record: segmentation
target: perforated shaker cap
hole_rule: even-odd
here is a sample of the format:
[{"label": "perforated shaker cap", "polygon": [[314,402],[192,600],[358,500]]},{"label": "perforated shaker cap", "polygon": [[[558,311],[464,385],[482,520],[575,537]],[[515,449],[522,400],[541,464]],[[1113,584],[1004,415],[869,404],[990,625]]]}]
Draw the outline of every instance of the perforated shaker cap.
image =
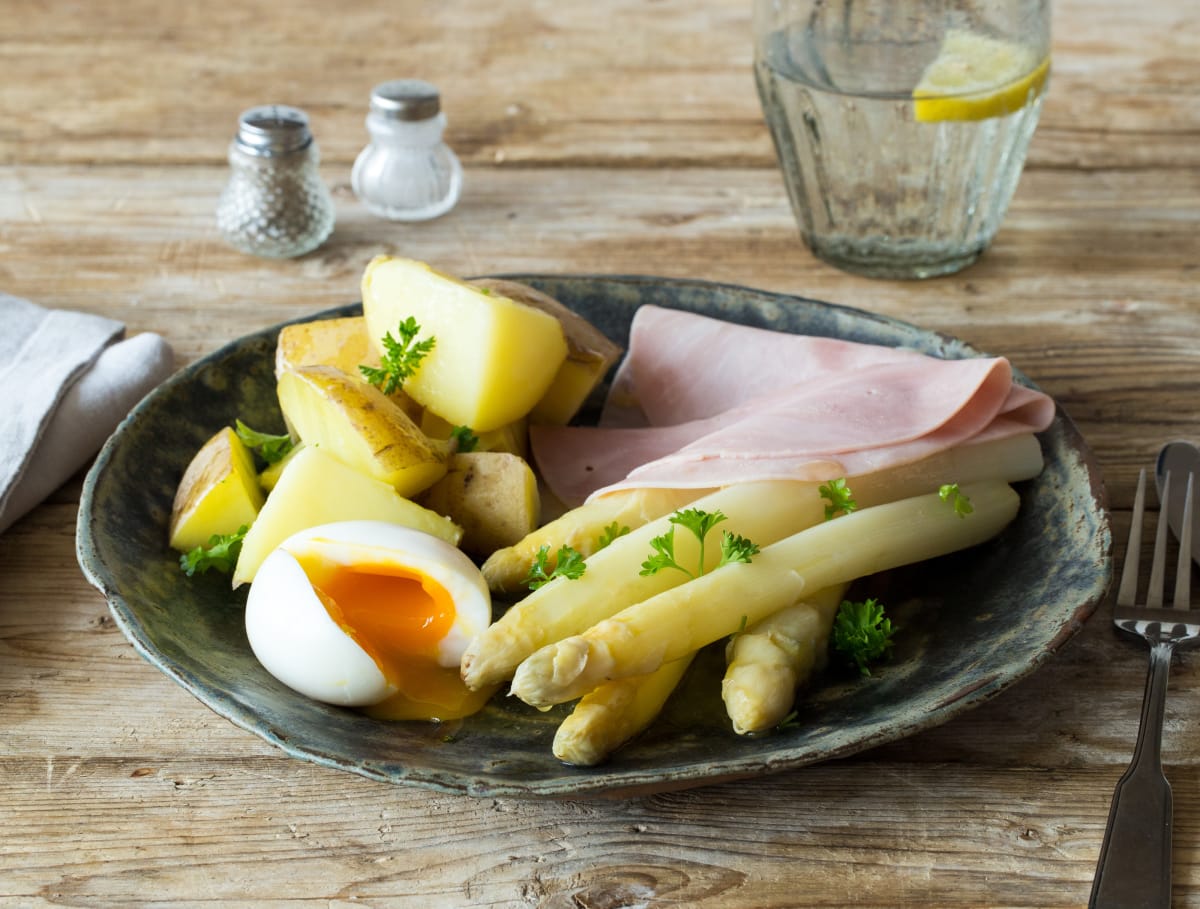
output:
[{"label": "perforated shaker cap", "polygon": [[421,121],[435,117],[440,111],[440,96],[436,87],[425,81],[413,79],[400,79],[380,83],[373,88],[370,101],[370,111],[385,118],[404,121]]},{"label": "perforated shaker cap", "polygon": [[298,152],[310,146],[313,140],[307,115],[300,109],[284,105],[263,105],[246,110],[239,116],[238,129],[235,141],[239,149],[250,154],[262,156],[277,156]]}]

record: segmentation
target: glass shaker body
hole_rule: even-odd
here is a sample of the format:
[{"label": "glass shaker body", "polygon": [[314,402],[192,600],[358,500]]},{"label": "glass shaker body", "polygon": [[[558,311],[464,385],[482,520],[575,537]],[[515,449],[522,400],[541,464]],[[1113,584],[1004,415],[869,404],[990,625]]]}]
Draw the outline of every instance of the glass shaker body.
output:
[{"label": "glass shaker body", "polygon": [[435,87],[418,80],[397,80],[376,86],[372,93],[371,108],[365,123],[372,140],[357,157],[352,172],[352,185],[355,193],[371,213],[391,220],[418,221],[436,218],[453,208],[461,194],[462,168],[456,155],[442,140],[446,122]]},{"label": "glass shaker body", "polygon": [[307,117],[297,109],[275,105],[247,110],[239,120],[239,131],[229,150],[230,177],[216,209],[218,228],[226,240],[241,252],[271,258],[288,258],[302,255],[319,247],[333,231],[335,217],[332,199],[318,172],[319,154],[307,125]]}]

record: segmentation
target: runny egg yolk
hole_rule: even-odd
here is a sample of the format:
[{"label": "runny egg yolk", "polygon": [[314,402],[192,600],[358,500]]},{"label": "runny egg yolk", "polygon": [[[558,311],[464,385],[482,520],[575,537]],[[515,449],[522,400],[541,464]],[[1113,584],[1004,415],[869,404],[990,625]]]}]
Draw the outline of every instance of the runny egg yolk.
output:
[{"label": "runny egg yolk", "polygon": [[436,580],[404,566],[389,563],[337,564],[318,558],[297,558],[333,621],[369,655],[397,693],[366,710],[370,715],[384,719],[456,719],[475,713],[496,690],[471,691],[462,683],[457,666],[441,667],[437,660],[438,644],[448,635],[457,615],[453,598]]},{"label": "runny egg yolk", "polygon": [[441,585],[424,575],[393,564],[340,565],[312,559],[301,559],[301,565],[334,621],[372,657],[390,679],[396,674],[388,670],[399,658],[424,657],[434,661],[438,643],[446,636],[456,616],[453,600]]}]

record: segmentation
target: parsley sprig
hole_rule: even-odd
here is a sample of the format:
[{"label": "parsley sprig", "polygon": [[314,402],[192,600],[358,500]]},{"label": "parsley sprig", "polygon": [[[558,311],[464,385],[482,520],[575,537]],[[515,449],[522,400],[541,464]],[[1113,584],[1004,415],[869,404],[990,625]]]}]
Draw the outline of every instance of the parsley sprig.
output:
[{"label": "parsley sprig", "polygon": [[260,432],[249,427],[239,419],[235,419],[235,431],[238,438],[249,448],[256,452],[268,464],[277,463],[293,450],[294,444],[290,436],[286,434],[276,435]]},{"label": "parsley sprig", "polygon": [[605,527],[597,541],[596,552],[606,547],[620,537],[631,533],[631,528],[627,525],[621,525],[615,521]]},{"label": "parsley sprig", "polygon": [[[666,568],[672,568],[681,571],[690,578],[695,578],[705,573],[705,543],[707,535],[718,524],[728,518],[720,511],[709,512],[693,508],[679,511],[668,518],[672,526],[666,533],[654,538],[650,541],[653,552],[643,563],[640,575],[645,576],[653,575]],[[715,568],[735,562],[749,563],[754,555],[759,554],[759,547],[746,538],[723,530],[721,538],[721,557]],[[699,542],[698,569],[694,572],[679,564],[675,555],[675,530],[679,525],[693,533]]]},{"label": "parsley sprig", "polygon": [[884,607],[872,597],[860,602],[845,600],[841,603],[835,619],[831,638],[834,649],[843,655],[851,665],[855,665],[863,676],[871,676],[869,664],[885,656],[891,649],[894,629],[890,621],[884,614]]},{"label": "parsley sprig", "polygon": [[241,549],[243,540],[249,529],[248,525],[242,525],[235,533],[226,535],[215,534],[211,536],[207,545],[198,546],[180,556],[180,568],[190,577],[197,573],[205,573],[212,568],[225,573],[231,573],[235,568]]},{"label": "parsley sprig", "polygon": [[539,549],[525,579],[525,583],[531,591],[536,590],[558,577],[565,577],[569,579],[578,579],[585,573],[586,565],[583,555],[572,547],[564,544],[555,555],[555,564],[553,569],[549,569],[550,545],[542,545]]},{"label": "parsley sprig", "polygon": [[829,504],[825,506],[825,519],[830,520],[840,512],[846,514],[856,511],[858,507],[851,490],[847,485],[845,478],[838,478],[821,485],[818,489],[820,496],[828,500]]},{"label": "parsley sprig", "polygon": [[478,436],[466,425],[454,426],[450,433],[450,440],[455,443],[455,449],[457,453],[468,453],[476,450],[480,441]]},{"label": "parsley sprig", "polygon": [[404,381],[414,373],[422,360],[435,346],[436,339],[432,336],[420,341],[415,340],[421,329],[414,317],[410,316],[398,325],[399,341],[389,332],[380,340],[385,350],[380,367],[360,365],[359,369],[368,382],[376,386],[385,394],[393,394],[401,388]]},{"label": "parsley sprig", "polygon": [[937,493],[942,501],[952,504],[955,512],[960,518],[964,518],[974,510],[968,496],[961,492],[958,483],[941,485]]}]

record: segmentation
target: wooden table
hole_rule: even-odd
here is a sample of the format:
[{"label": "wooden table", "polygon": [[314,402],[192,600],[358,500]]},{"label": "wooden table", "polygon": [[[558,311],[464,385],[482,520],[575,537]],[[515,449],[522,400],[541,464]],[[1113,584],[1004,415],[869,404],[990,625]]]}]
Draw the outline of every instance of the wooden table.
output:
[{"label": "wooden table", "polygon": [[[1200,436],[1200,16],[1192,0],[1056,3],[1053,83],[1019,191],[994,247],[969,271],[926,283],[877,282],[841,273],[815,260],[799,242],[750,78],[749,0],[568,2],[320,3],[6,0],[0,24],[0,289],[52,306],[96,312],[166,336],[183,364],[253,329],[357,299],[359,274],[372,254],[396,251],[465,275],[509,271],[637,273],[731,281],[861,307],[956,335],[987,351],[1004,354],[1062,403],[1089,441],[1106,476],[1118,545],[1124,540],[1135,475],[1167,438]],[[935,730],[849,759],[751,781],[620,801],[487,800],[384,785],[289,758],[213,713],[137,656],[77,567],[73,538],[81,475],[0,537],[0,906],[184,904],[612,907],[955,906],[1082,906],[1087,898],[1113,786],[1132,750],[1146,662],[1144,647],[1115,637],[1105,608],[1036,675],[980,708]],[[338,210],[337,233],[320,251],[296,261],[263,261],[237,254],[216,235],[212,211],[227,173],[224,155],[240,109],[270,100],[296,104],[310,113]],[[442,89],[451,143],[466,164],[466,193],[451,215],[423,225],[398,225],[369,216],[348,187],[371,85],[403,74],[428,78]],[[1164,755],[1176,798],[1175,906],[1200,906],[1200,669],[1184,656],[1172,674]]]}]

